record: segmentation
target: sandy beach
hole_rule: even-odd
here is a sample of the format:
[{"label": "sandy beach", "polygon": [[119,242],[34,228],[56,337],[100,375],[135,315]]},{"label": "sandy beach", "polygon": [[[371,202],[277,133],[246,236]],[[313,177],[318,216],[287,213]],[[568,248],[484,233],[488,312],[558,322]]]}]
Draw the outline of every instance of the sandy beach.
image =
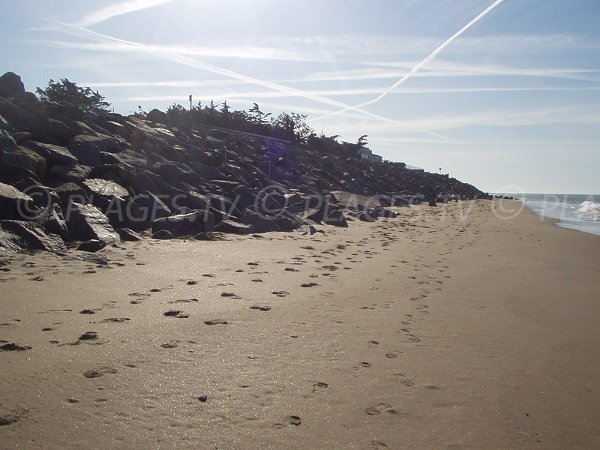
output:
[{"label": "sandy beach", "polygon": [[313,449],[486,448],[592,449],[600,447],[600,277],[600,238],[558,227],[526,210],[508,220],[498,217],[520,204],[506,201],[502,210],[493,209],[490,200],[398,209],[400,217],[370,223],[353,221],[347,229],[319,225],[320,234],[274,233],[212,241],[171,240],[119,244],[82,259],[82,252],[71,251],[65,256],[46,254],[2,256],[0,270],[0,440],[0,448],[98,448]]}]

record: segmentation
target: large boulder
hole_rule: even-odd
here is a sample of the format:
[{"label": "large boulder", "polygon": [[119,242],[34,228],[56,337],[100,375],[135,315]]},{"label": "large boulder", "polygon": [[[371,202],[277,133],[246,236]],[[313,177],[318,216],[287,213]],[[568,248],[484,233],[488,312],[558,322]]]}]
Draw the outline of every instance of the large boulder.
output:
[{"label": "large boulder", "polygon": [[94,239],[109,244],[120,240],[119,235],[110,224],[108,219],[99,209],[92,205],[85,205],[77,203],[71,203],[68,208],[66,218],[71,236],[73,238],[81,240],[87,240]]},{"label": "large boulder", "polygon": [[77,164],[73,166],[69,165],[55,165],[51,166],[47,173],[48,178],[56,181],[57,180],[64,182],[70,182],[78,184],[82,183],[87,178],[92,174],[92,167],[84,165]]},{"label": "large boulder", "polygon": [[5,148],[9,149],[13,149],[16,148],[16,142],[13,136],[7,131],[1,128],[0,129],[0,154]]},{"label": "large boulder", "polygon": [[213,215],[207,211],[197,211],[189,213],[176,215],[155,220],[152,224],[152,231],[153,235],[159,232],[168,231],[173,237],[192,236],[202,232],[209,232],[214,231],[215,224]]},{"label": "large boulder", "polygon": [[77,158],[71,154],[67,148],[60,146],[33,141],[26,141],[21,145],[33,151],[42,157],[45,158],[48,164],[53,164],[73,166],[77,163]]},{"label": "large boulder", "polygon": [[348,227],[348,224],[346,218],[341,210],[337,209],[327,209],[324,214],[322,219],[323,223],[336,226],[343,227]]},{"label": "large boulder", "polygon": [[188,163],[192,171],[193,171],[203,179],[208,181],[217,179],[222,176],[221,169],[209,165],[196,162],[197,163]]},{"label": "large boulder", "polygon": [[2,152],[1,163],[4,165],[20,167],[33,173],[40,179],[44,176],[46,169],[46,160],[35,152],[25,147],[17,146],[13,148],[4,148]]},{"label": "large boulder", "polygon": [[82,187],[87,191],[90,197],[95,196],[108,198],[119,197],[123,199],[129,197],[129,191],[117,183],[109,180],[94,178],[90,178],[82,182]]},{"label": "large boulder", "polygon": [[46,233],[42,226],[34,222],[30,222],[11,220],[0,220],[0,252],[5,251],[11,253],[25,251],[33,251],[40,250],[56,252],[61,252],[66,250],[63,240],[58,235]]},{"label": "large boulder", "polygon": [[253,233],[255,228],[251,225],[243,224],[235,221],[229,220],[224,220],[216,224],[215,231],[226,233],[243,235]]},{"label": "large boulder", "polygon": [[32,211],[33,205],[33,199],[28,195],[22,192],[13,186],[6,184],[0,182],[0,219],[8,219],[10,220],[22,218],[23,212]]},{"label": "large boulder", "polygon": [[25,88],[23,83],[20,77],[12,72],[7,72],[0,77],[0,97],[11,98],[16,96],[19,94],[25,94]]},{"label": "large boulder", "polygon": [[122,142],[118,139],[111,136],[99,135],[91,135],[81,134],[76,136],[68,148],[71,153],[77,158],[80,164],[88,165],[92,167],[102,165],[103,162],[99,152],[106,152],[113,153],[122,151],[125,148]]},{"label": "large boulder", "polygon": [[[124,210],[120,210],[120,215],[121,223],[127,227],[139,231],[149,228],[155,220],[171,216],[173,211],[157,196],[147,191],[147,193],[138,195],[134,197],[127,199],[124,205]],[[114,215],[111,215],[111,223],[113,220]]]},{"label": "large boulder", "polygon": [[256,233],[260,233],[276,231],[281,231],[280,227],[277,223],[276,219],[267,216],[249,209],[246,209],[242,214],[241,220],[243,224],[251,225]]},{"label": "large boulder", "polygon": [[193,186],[199,186],[204,180],[196,174],[196,173],[180,164],[173,162],[159,162],[152,167],[152,171],[162,176],[168,181],[172,183],[179,182],[186,182]]}]

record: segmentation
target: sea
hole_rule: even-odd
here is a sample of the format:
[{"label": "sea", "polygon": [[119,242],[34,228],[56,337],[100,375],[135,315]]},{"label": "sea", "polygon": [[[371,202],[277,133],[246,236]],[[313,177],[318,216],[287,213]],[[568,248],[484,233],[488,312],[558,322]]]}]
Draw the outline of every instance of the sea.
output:
[{"label": "sea", "polygon": [[569,228],[596,235],[600,235],[600,195],[560,194],[513,194],[514,197],[519,199],[530,209],[542,219],[547,218],[558,219],[557,225],[565,228]]}]

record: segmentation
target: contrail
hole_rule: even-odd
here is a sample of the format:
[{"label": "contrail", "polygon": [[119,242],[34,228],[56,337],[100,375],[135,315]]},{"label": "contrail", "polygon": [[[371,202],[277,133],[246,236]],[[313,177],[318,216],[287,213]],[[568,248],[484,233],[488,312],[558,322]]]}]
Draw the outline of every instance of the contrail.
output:
[{"label": "contrail", "polygon": [[376,103],[398,88],[409,79],[424,66],[436,58],[436,56],[452,43],[456,39],[469,29],[481,19],[504,1],[505,0],[497,0],[488,7],[458,31],[440,45],[424,59],[414,66],[410,71],[391,86],[386,89],[373,99],[357,105],[344,108],[338,111],[326,114],[313,119],[311,121],[316,121],[328,117],[340,114]]},{"label": "contrail", "polygon": [[117,16],[122,15],[157,6],[174,1],[172,0],[131,0],[107,6],[92,12],[83,17],[77,24],[82,27],[85,27],[98,24]]},{"label": "contrail", "polygon": [[[363,110],[359,106],[355,107],[320,95],[316,95],[266,80],[262,80],[232,71],[228,69],[194,59],[180,54],[166,47],[151,46],[149,49],[145,44],[116,38],[106,35],[75,25],[64,23],[57,24],[78,34],[84,34],[91,39],[102,42],[111,42],[116,44],[115,50],[127,51],[134,50],[145,52],[157,57],[214,73],[288,94],[294,96],[299,96],[317,102],[349,110],[351,109],[368,117],[393,124],[403,126],[401,122]],[[447,137],[428,130],[416,130],[435,137],[449,141]]]}]

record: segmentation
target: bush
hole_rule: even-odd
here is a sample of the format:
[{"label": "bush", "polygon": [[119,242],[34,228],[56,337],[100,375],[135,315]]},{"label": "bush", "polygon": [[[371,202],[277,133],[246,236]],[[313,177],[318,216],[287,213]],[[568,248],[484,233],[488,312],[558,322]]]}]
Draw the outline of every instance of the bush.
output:
[{"label": "bush", "polygon": [[67,79],[61,79],[59,83],[51,79],[46,89],[37,88],[37,92],[42,101],[57,105],[76,116],[92,115],[105,112],[110,105],[98,92],[88,87],[81,87],[72,82]]}]

